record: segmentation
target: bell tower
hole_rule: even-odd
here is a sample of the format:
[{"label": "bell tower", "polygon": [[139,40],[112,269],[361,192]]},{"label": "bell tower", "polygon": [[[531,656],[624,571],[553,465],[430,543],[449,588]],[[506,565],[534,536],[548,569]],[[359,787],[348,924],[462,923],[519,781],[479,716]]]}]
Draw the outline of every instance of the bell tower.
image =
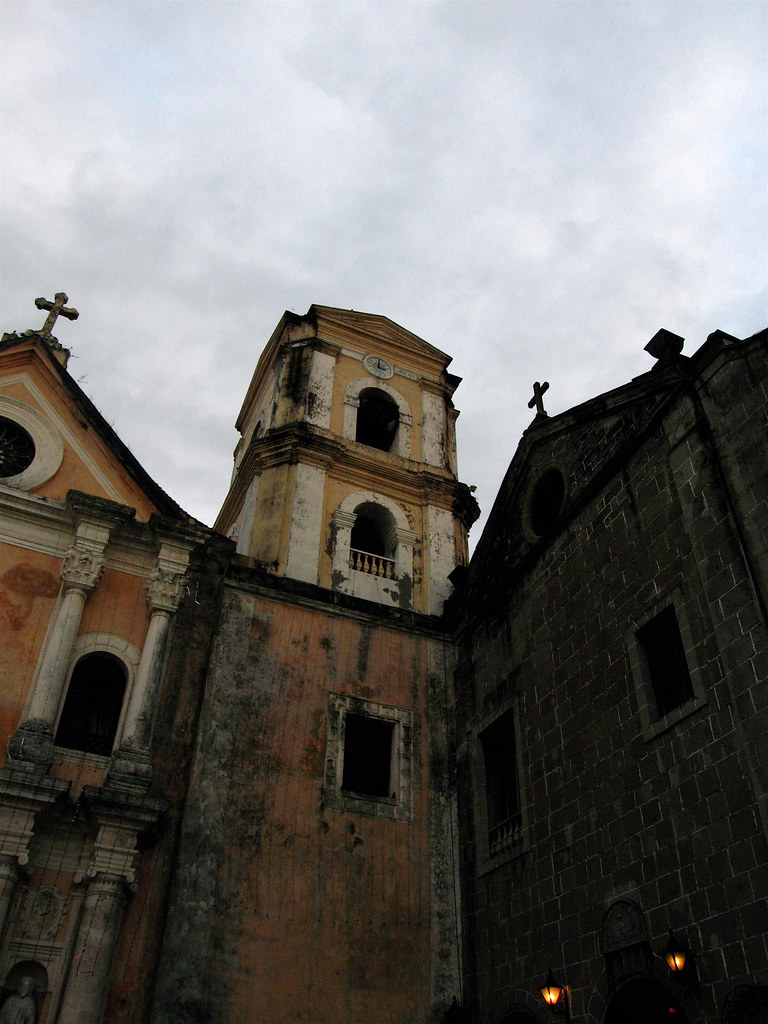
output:
[{"label": "bell tower", "polygon": [[461,379],[447,372],[451,357],[384,317],[315,305],[303,316],[285,312],[258,362],[236,424],[241,436],[235,451],[232,484],[214,527],[236,540],[238,553],[271,572],[383,604],[438,615],[452,588],[447,576],[467,559],[467,534],[479,511],[469,489],[457,480],[454,392]]}]

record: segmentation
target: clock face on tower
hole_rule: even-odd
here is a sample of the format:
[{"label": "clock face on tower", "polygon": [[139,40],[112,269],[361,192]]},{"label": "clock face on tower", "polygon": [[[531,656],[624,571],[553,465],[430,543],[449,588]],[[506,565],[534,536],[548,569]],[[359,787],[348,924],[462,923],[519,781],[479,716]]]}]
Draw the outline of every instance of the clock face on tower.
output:
[{"label": "clock face on tower", "polygon": [[371,375],[381,378],[390,378],[393,374],[393,367],[388,361],[377,355],[371,354],[365,357],[363,361],[366,368]]}]

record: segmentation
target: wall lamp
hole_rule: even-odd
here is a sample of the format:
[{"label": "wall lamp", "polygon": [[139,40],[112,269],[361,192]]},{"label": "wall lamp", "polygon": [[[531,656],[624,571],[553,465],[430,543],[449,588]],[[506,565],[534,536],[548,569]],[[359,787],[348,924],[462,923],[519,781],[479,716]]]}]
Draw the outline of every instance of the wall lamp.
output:
[{"label": "wall lamp", "polygon": [[674,975],[694,985],[698,980],[694,954],[685,941],[678,938],[670,927],[668,941],[660,954]]},{"label": "wall lamp", "polygon": [[542,997],[551,1010],[553,1014],[565,1017],[566,1021],[570,1022],[570,999],[569,992],[566,986],[562,986],[556,982],[550,967],[546,980],[540,989]]}]

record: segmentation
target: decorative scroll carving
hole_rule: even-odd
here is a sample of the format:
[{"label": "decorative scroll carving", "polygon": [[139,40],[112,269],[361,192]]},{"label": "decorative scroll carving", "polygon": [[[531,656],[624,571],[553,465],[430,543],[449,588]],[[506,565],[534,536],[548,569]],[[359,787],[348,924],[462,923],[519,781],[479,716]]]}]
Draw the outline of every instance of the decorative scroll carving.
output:
[{"label": "decorative scroll carving", "polygon": [[174,614],[178,608],[189,587],[188,580],[184,574],[156,567],[153,571],[146,585],[147,600],[152,611],[159,610]]},{"label": "decorative scroll carving", "polygon": [[105,567],[105,560],[103,552],[80,547],[76,545],[68,550],[64,558],[61,571],[61,577],[66,587],[70,588],[75,587],[89,592],[95,587],[102,575]]}]

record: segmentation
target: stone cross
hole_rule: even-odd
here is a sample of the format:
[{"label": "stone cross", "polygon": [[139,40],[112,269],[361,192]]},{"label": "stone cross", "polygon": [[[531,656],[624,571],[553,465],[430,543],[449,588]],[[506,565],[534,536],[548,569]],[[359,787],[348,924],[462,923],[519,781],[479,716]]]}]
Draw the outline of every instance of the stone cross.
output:
[{"label": "stone cross", "polygon": [[538,380],[533,386],[534,393],[532,398],[528,403],[528,407],[532,409],[535,405],[537,412],[537,416],[547,416],[543,406],[543,395],[549,388],[549,383],[545,381],[542,385]]},{"label": "stone cross", "polygon": [[55,322],[60,315],[70,320],[76,320],[79,316],[79,312],[75,309],[64,306],[69,301],[67,296],[64,292],[55,294],[55,301],[52,302],[43,298],[38,298],[34,301],[37,309],[50,311],[43,327],[38,333],[50,336]]}]

